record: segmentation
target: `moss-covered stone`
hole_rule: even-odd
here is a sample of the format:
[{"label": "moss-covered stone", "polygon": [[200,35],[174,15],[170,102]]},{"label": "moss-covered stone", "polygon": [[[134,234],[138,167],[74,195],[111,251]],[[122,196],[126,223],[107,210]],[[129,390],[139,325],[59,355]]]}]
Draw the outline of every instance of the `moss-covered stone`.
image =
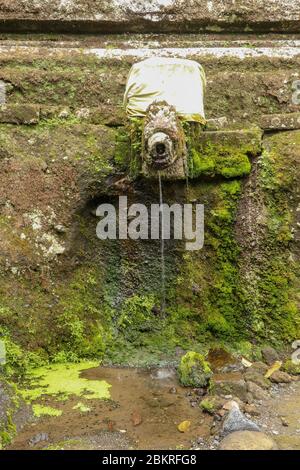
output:
[{"label": "moss-covered stone", "polygon": [[[73,167],[81,169],[78,177],[72,176],[70,183],[79,179],[82,192],[77,192],[77,186],[70,193],[70,200],[64,195],[59,220],[52,221],[50,212],[43,209],[50,204],[54,207],[59,200],[51,188],[44,196],[45,206],[39,207],[40,213],[29,211],[40,199],[34,185],[28,183],[20,202],[11,191],[9,197],[15,205],[6,207],[0,220],[6,256],[9,260],[9,271],[0,275],[1,308],[0,312],[2,327],[9,346],[9,367],[23,373],[30,361],[34,364],[49,360],[59,362],[97,357],[120,363],[151,364],[173,358],[176,347],[206,351],[213,342],[226,343],[230,349],[241,351],[250,358],[256,347],[250,344],[253,339],[264,341],[297,337],[297,312],[290,293],[295,291],[293,285],[297,280],[297,272],[284,261],[287,251],[292,248],[295,258],[291,265],[297,267],[296,244],[290,236],[289,223],[297,229],[289,208],[290,186],[295,187],[288,173],[288,166],[278,173],[286,188],[279,206],[281,212],[272,219],[266,209],[276,191],[268,189],[278,162],[265,152],[251,174],[259,175],[261,182],[255,198],[264,193],[265,204],[254,220],[263,216],[270,238],[260,237],[261,229],[257,231],[256,248],[250,247],[252,242],[239,226],[247,210],[254,206],[242,180],[235,178],[228,180],[191,180],[187,194],[184,182],[164,183],[164,200],[169,203],[190,200],[205,203],[205,249],[192,253],[185,252],[183,243],[171,241],[165,245],[166,277],[166,314],[160,312],[161,270],[159,241],[99,241],[94,234],[97,221],[94,216],[95,206],[90,200],[94,194],[117,205],[116,192],[112,193],[111,186],[106,186],[105,176],[125,169],[126,163],[120,158],[108,160],[112,170],[99,167],[102,157],[97,155],[99,144],[97,134],[103,127],[64,124],[59,133],[57,122],[47,122],[35,129],[17,132],[9,126],[2,135],[11,137],[21,176],[26,172],[32,177],[33,152],[38,150],[44,160],[47,144],[54,159],[60,160],[59,147],[65,152],[71,141],[80,143],[80,156],[71,162]],[[37,267],[40,262],[30,240],[47,230],[65,244],[68,251],[51,259],[42,257],[43,268]],[[155,181],[137,180],[128,202],[158,202],[158,187]],[[68,166],[53,166],[48,157],[49,170],[40,168],[41,175],[46,171],[48,185],[53,173],[57,174],[66,173]],[[21,229],[16,225],[16,215],[25,210],[29,213],[28,226]],[[67,232],[56,232],[55,226],[61,221],[67,228]],[[265,265],[247,257],[254,254],[263,257]],[[51,136],[60,145],[51,146],[48,141]],[[26,136],[37,140],[37,144],[28,144]],[[25,162],[23,160],[19,139],[24,145]],[[126,132],[121,138],[127,149]],[[248,276],[255,275],[255,282],[248,282]],[[83,153],[85,146],[89,153],[85,161]],[[78,199],[82,208],[74,212]],[[12,174],[4,172],[5,178],[13,178]],[[108,136],[116,137],[113,131]],[[243,222],[243,229],[249,226]],[[8,185],[2,191],[8,191]]]},{"label": "moss-covered stone", "polygon": [[[38,52],[38,47],[27,50],[28,46],[21,52],[19,47],[12,53],[9,49],[1,55],[1,66],[0,77],[7,85],[8,104],[26,105],[30,103],[44,107],[69,107],[76,115],[83,116],[90,107],[91,111],[88,120],[93,123],[100,123],[114,126],[124,122],[122,111],[122,102],[126,81],[131,65],[140,59],[140,55],[124,56],[120,58],[110,57],[100,58],[91,53],[87,39],[87,50],[79,50],[77,43],[75,50],[67,48],[56,50],[52,47],[45,48],[44,43]],[[206,111],[208,116],[214,118],[225,116],[238,127],[242,122],[259,124],[262,114],[287,113],[298,111],[290,98],[292,86],[299,66],[299,57],[289,58],[252,57],[241,59],[229,55],[216,61],[214,57],[200,51],[199,54],[186,55],[203,64],[209,79],[209,97],[206,101]],[[109,38],[109,43],[114,43],[113,39]],[[242,42],[242,48],[247,46]]]},{"label": "moss-covered stone", "polygon": [[287,360],[284,364],[283,366],[283,370],[289,374],[294,375],[300,375],[300,364],[297,364],[291,360]]},{"label": "moss-covered stone", "polygon": [[20,429],[30,417],[29,407],[27,407],[22,399],[21,395],[14,383],[10,382],[1,374],[0,377],[0,450],[9,444],[16,434],[18,429]]},{"label": "moss-covered stone", "polygon": [[184,386],[201,387],[206,387],[209,385],[209,381],[212,375],[212,372],[210,368],[209,363],[205,360],[204,356],[197,352],[189,351],[181,359],[180,364],[178,368],[178,372],[180,381]]},{"label": "moss-covered stone", "polygon": [[189,135],[189,131],[187,131],[190,150],[189,161],[189,172],[191,179],[202,175],[212,177],[218,175],[228,178],[232,178],[245,176],[249,174],[251,170],[251,164],[249,157],[258,155],[261,149],[261,131],[258,129],[244,129],[246,130],[207,132],[199,132],[195,134]]},{"label": "moss-covered stone", "polygon": [[38,123],[39,119],[40,109],[38,105],[30,105],[0,105],[0,123],[18,124],[33,125]]},{"label": "moss-covered stone", "polygon": [[291,341],[299,337],[299,301],[297,292],[299,288],[299,244],[297,240],[297,227],[299,199],[299,132],[295,131],[267,137],[264,141],[264,152],[259,160],[241,204],[241,211],[247,216],[248,226],[243,229],[239,224],[237,234],[242,246],[242,255],[240,259],[241,275],[241,296],[247,317],[248,328],[261,338],[269,338],[278,347],[281,341]]},{"label": "moss-covered stone", "polygon": [[204,398],[200,403],[200,408],[205,412],[209,414],[214,414],[217,408],[216,405],[216,400],[213,398]]},{"label": "moss-covered stone", "polygon": [[[251,343],[289,341],[299,336],[297,288],[299,284],[299,260],[298,207],[299,203],[298,156],[299,136],[297,132],[264,138],[264,150],[261,157],[261,133],[257,128],[216,132],[197,132],[189,138],[191,176],[187,190],[184,182],[163,182],[164,202],[199,202],[205,205],[205,248],[195,253],[184,252],[184,243],[177,241],[165,242],[166,279],[166,310],[161,312],[161,266],[159,241],[99,241],[95,235],[97,203],[109,201],[117,207],[117,195],[128,193],[129,202],[158,203],[158,181],[140,179],[141,122],[137,120],[131,126],[114,128],[92,124],[70,106],[63,112],[46,111],[47,103],[57,91],[54,80],[42,108],[41,119],[36,126],[1,125],[0,171],[1,175],[0,255],[0,310],[1,332],[4,336],[8,351],[7,373],[23,375],[30,364],[39,365],[48,361],[61,362],[96,357],[113,362],[146,365],[174,359],[176,347],[205,352],[211,343],[227,344],[230,349],[255,354],[258,347]],[[13,77],[24,77],[28,71],[21,68]],[[23,96],[12,94],[12,101],[23,102]],[[120,81],[128,69],[120,65]],[[56,104],[60,109],[62,92],[60,88]],[[81,107],[82,95],[75,97]],[[99,64],[89,62],[95,70]],[[74,80],[81,77],[74,71]],[[127,185],[117,184],[125,180]],[[106,74],[107,69],[97,72]]]}]

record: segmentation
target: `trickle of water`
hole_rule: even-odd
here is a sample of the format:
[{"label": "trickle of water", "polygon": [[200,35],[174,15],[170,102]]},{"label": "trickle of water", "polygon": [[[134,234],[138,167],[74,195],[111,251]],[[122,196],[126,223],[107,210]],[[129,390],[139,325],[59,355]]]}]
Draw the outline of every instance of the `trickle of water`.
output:
[{"label": "trickle of water", "polygon": [[158,175],[159,181],[159,187],[160,209],[160,223],[161,231],[160,229],[161,251],[161,312],[164,313],[165,311],[166,298],[165,281],[165,267],[164,244],[164,224],[163,203],[163,199],[162,184],[161,175],[159,171]]},{"label": "trickle of water", "polygon": [[189,191],[189,157],[190,147],[188,143],[186,143],[186,156],[184,159],[184,163],[185,181],[185,196],[187,201],[188,201]]},{"label": "trickle of water", "polygon": [[188,169],[188,165],[186,162],[185,169],[185,185],[186,183],[185,189],[186,199],[188,202],[189,190],[189,180]]}]

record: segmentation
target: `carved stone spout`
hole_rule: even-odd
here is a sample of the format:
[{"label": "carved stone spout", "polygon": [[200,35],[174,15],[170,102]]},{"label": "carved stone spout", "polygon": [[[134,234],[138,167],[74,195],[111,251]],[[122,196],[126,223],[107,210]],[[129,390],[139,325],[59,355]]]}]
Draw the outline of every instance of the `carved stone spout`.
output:
[{"label": "carved stone spout", "polygon": [[143,129],[143,173],[147,176],[155,175],[159,170],[168,178],[185,178],[186,156],[187,154],[185,136],[181,122],[176,112],[175,107],[170,105],[165,101],[153,102],[147,109]]}]

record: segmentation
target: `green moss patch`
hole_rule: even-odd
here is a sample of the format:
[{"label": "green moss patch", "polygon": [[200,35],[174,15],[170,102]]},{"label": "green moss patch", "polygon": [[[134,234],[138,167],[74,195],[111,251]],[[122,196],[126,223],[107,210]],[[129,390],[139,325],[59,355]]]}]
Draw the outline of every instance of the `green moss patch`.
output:
[{"label": "green moss patch", "polygon": [[188,143],[189,153],[188,161],[189,175],[192,179],[202,175],[210,177],[219,176],[226,178],[233,178],[245,176],[249,174],[251,170],[251,165],[250,158],[259,154],[261,150],[261,132],[258,128],[253,128],[238,130],[218,131],[214,132],[202,132],[200,128],[196,129],[186,124],[185,129]]},{"label": "green moss patch", "polygon": [[297,364],[290,359],[285,362],[283,366],[283,370],[292,375],[300,375],[300,364]]},{"label": "green moss patch", "polygon": [[249,174],[251,170],[251,164],[248,156],[244,149],[240,149],[226,145],[208,144],[197,149],[193,148],[190,155],[189,162],[189,172],[191,177],[194,178],[202,175],[207,176],[213,176],[220,175],[226,178],[242,177]]},{"label": "green moss patch", "polygon": [[196,352],[190,351],[184,355],[181,359],[180,364],[178,370],[180,382],[185,386],[200,387],[206,387],[209,383],[210,377],[212,376],[212,372],[210,368],[209,363],[205,360],[204,356]]},{"label": "green moss patch", "polygon": [[200,408],[205,412],[209,414],[214,414],[215,410],[216,412],[216,407],[215,400],[210,398],[205,398],[207,399],[203,399],[200,403]]},{"label": "green moss patch", "polygon": [[277,347],[284,342],[291,343],[294,339],[298,339],[300,334],[299,305],[299,284],[300,270],[297,234],[298,209],[300,201],[299,196],[300,175],[299,167],[300,131],[294,131],[276,134],[264,138],[264,150],[257,166],[256,193],[251,202],[255,208],[256,201],[260,201],[257,211],[258,222],[253,220],[252,232],[256,232],[257,239],[251,252],[251,258],[245,254],[243,263],[247,263],[247,276],[242,279],[242,299],[247,316],[248,328],[255,333],[256,337],[272,342]]}]

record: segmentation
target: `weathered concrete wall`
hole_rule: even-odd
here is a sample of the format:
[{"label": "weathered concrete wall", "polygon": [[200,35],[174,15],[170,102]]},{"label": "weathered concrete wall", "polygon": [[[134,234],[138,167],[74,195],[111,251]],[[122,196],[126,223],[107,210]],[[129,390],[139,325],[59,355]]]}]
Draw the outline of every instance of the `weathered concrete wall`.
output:
[{"label": "weathered concrete wall", "polygon": [[[208,133],[200,137],[195,148],[200,156],[193,167],[196,177],[190,184],[188,197],[183,181],[164,185],[164,201],[198,201],[206,204],[206,248],[189,257],[181,245],[166,244],[167,317],[160,316],[160,269],[159,244],[155,242],[101,242],[95,237],[97,203],[109,201],[117,205],[117,196],[127,194],[130,202],[158,202],[158,183],[132,178],[130,174],[131,150],[121,104],[128,71],[136,55],[117,58],[100,56],[89,47],[82,51],[76,41],[55,47],[46,42],[37,42],[27,37],[26,42],[6,41],[1,49],[1,76],[6,89],[6,104],[0,107],[0,235],[0,325],[10,342],[37,354],[39,358],[69,359],[107,355],[114,362],[130,361],[143,348],[143,362],[160,360],[162,354],[173,354],[175,346],[189,347],[198,342],[207,344],[219,338],[238,348],[246,339],[287,341],[298,336],[296,297],[299,259],[298,194],[299,168],[298,164],[299,132],[293,131],[277,142],[275,137],[266,140],[262,150],[261,133],[251,127],[262,122],[267,129],[271,118],[262,118],[263,113],[298,111],[298,105],[292,102],[292,81],[298,78],[299,56],[275,58],[265,54],[258,60],[250,56],[245,58],[198,53],[197,59],[205,64],[208,80],[206,108],[208,118],[223,116],[227,119],[211,121]],[[253,169],[245,187],[243,178],[251,171],[250,159]],[[289,118],[276,115],[279,124]],[[297,51],[297,45],[292,42],[286,46]],[[94,38],[93,49],[100,50]],[[116,46],[125,39],[116,39]]]},{"label": "weathered concrete wall", "polygon": [[44,32],[48,31],[81,32],[205,32],[238,32],[260,31],[299,32],[299,25],[300,9],[298,0],[242,0],[237,2],[232,0],[146,0],[138,2],[131,0],[15,0],[0,0],[0,30],[13,32],[26,30]]},{"label": "weathered concrete wall", "polygon": [[[282,39],[276,40],[266,48],[261,47],[262,39],[250,40],[235,38],[233,45],[219,39],[216,46],[210,41],[202,41],[200,36],[189,39],[177,36],[169,39],[155,37],[150,40],[150,48],[140,37],[108,39],[110,38],[94,39],[82,38],[79,42],[73,40],[54,43],[26,39],[26,43],[7,41],[3,42],[0,52],[0,80],[6,83],[6,103],[10,105],[31,104],[40,105],[44,107],[58,106],[72,108],[82,116],[88,115],[91,122],[115,125],[124,123],[122,103],[127,76],[130,68],[133,63],[146,57],[158,55],[186,57],[200,62],[204,67],[207,77],[207,84],[205,108],[207,118],[217,118],[226,116],[230,125],[238,125],[242,122],[260,123],[261,114],[283,113],[299,111],[299,106],[293,100],[293,85],[300,77],[300,49],[298,41]],[[90,113],[79,110],[83,108],[93,108]],[[9,114],[1,112],[2,119]]]},{"label": "weathered concrete wall", "polygon": [[[299,153],[299,103],[293,97],[293,84],[299,79],[300,45],[298,36],[250,35],[254,31],[299,33],[299,3],[288,1],[182,1],[130,2],[9,0],[0,2],[0,32],[33,30],[43,34],[20,36],[4,34],[0,46],[0,179],[0,330],[7,344],[9,361],[24,369],[28,362],[75,360],[82,357],[107,357],[115,363],[157,362],[170,357],[178,346],[185,348],[204,347],[219,340],[240,351],[256,351],[257,345],[264,342],[286,343],[299,337]],[[131,145],[130,136],[139,130],[126,127],[128,123],[121,106],[128,71],[134,61],[157,55],[192,58],[202,63],[207,73],[206,114],[210,122],[206,133],[195,136],[189,157],[191,179],[187,190],[184,181],[164,183],[164,201],[169,202],[204,202],[206,210],[205,248],[195,253],[186,253],[180,243],[166,243],[166,315],[160,311],[161,291],[159,241],[136,242],[129,240],[99,242],[95,234],[96,223],[95,210],[100,202],[118,203],[118,195],[128,195],[128,202],[158,203],[157,181],[140,179],[132,164],[138,156],[138,146]],[[48,31],[75,32],[164,31],[206,31],[208,35],[71,36],[45,35]],[[276,131],[291,128],[289,133],[262,136],[262,130]],[[244,33],[228,35],[230,31]]]},{"label": "weathered concrete wall", "polygon": [[[167,242],[165,248],[167,291],[167,316],[160,313],[160,241],[101,241],[97,239],[95,209],[101,201],[118,205],[117,195],[128,195],[128,204],[138,202],[148,204],[158,202],[158,182],[131,178],[125,153],[128,147],[123,130],[76,122],[73,115],[64,113],[29,125],[0,124],[0,178],[0,329],[7,339],[9,360],[24,363],[22,354],[15,358],[16,344],[36,354],[28,356],[30,361],[46,358],[71,360],[81,357],[108,357],[114,362],[154,362],[173,354],[176,346],[187,348],[200,344],[206,345],[219,340],[239,349],[250,339],[254,343],[289,341],[298,337],[300,331],[297,296],[299,279],[299,149],[300,145],[299,130],[265,139],[263,145],[247,141],[247,132],[214,133],[205,137],[209,144],[200,166],[198,178],[190,181],[188,195],[184,182],[164,183],[164,201],[168,203],[194,201],[205,204],[205,248],[198,252],[186,253],[182,243]],[[221,177],[214,179],[214,169],[211,165],[218,156],[223,169]],[[249,178],[251,166],[246,158],[254,144],[257,148]],[[115,140],[122,146],[117,152]],[[242,161],[241,172],[235,171]]]}]

